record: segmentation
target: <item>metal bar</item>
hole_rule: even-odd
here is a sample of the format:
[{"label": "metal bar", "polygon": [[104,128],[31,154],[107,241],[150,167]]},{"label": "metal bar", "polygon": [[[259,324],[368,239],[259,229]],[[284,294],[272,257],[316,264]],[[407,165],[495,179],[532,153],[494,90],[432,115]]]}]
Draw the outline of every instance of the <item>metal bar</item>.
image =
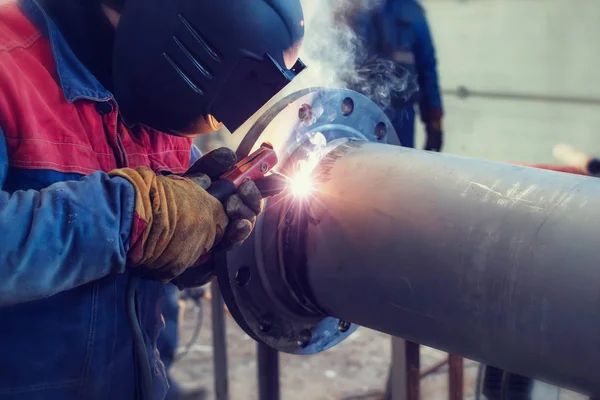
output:
[{"label": "metal bar", "polygon": [[600,353],[600,319],[587,316],[599,315],[600,259],[599,240],[600,179],[413,150],[399,147],[366,143],[334,150],[325,157],[314,173],[319,180],[305,233],[306,246],[305,285],[313,303],[329,315],[520,374],[590,394],[600,394],[596,368]]},{"label": "metal bar", "polygon": [[600,159],[593,156],[582,151],[577,150],[570,146],[563,144],[559,144],[554,147],[553,154],[556,159],[569,166],[574,167],[582,172],[582,173],[594,176],[600,177]]},{"label": "metal bar", "polygon": [[548,170],[559,172],[574,174],[579,175],[588,175],[587,171],[584,171],[577,167],[560,165],[542,164],[531,164],[521,163],[517,165],[519,165]]},{"label": "metal bar", "polygon": [[593,97],[571,96],[564,96],[540,94],[509,92],[504,92],[485,90],[471,90],[464,86],[460,86],[456,89],[443,89],[442,92],[444,96],[455,96],[462,99],[473,98],[482,98],[504,100],[524,101],[531,102],[558,103],[589,105],[600,105],[600,98]]},{"label": "metal bar", "polygon": [[406,341],[397,337],[392,337],[392,356],[390,374],[390,382],[388,385],[385,400],[408,400],[408,379],[407,352],[406,345]]},{"label": "metal bar", "polygon": [[257,360],[259,395],[259,400],[280,400],[279,361],[279,353],[265,344],[257,343]]},{"label": "metal bar", "polygon": [[212,300],[211,304],[212,322],[214,370],[214,382],[215,398],[218,400],[229,400],[228,381],[227,348],[226,337],[226,325],[223,299],[217,282],[215,279],[211,284],[211,290]]},{"label": "metal bar", "polygon": [[420,363],[419,344],[396,337],[392,337],[392,361],[384,400],[418,400],[420,389],[420,372],[419,374]]},{"label": "metal bar", "polygon": [[406,356],[407,376],[408,385],[407,387],[408,393],[407,400],[419,400],[420,396],[420,345],[410,341],[406,341]]},{"label": "metal bar", "polygon": [[447,365],[449,361],[447,357],[446,359],[442,360],[423,371],[420,375],[421,379],[422,379],[434,373],[435,373],[443,367]]},{"label": "metal bar", "polygon": [[463,367],[464,365],[463,358],[459,356],[450,354],[448,357],[449,373],[448,372],[449,394],[449,400],[463,400],[464,394],[464,388]]}]

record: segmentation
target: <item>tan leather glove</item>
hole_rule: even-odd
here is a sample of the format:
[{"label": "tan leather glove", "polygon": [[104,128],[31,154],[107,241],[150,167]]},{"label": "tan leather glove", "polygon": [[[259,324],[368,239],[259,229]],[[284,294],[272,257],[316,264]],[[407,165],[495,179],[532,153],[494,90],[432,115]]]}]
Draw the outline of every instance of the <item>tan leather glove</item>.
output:
[{"label": "tan leather glove", "polygon": [[[274,174],[254,182],[250,181],[242,184],[238,189],[237,193],[231,196],[223,203],[230,221],[223,239],[214,250],[228,250],[240,245],[251,234],[258,214],[263,210],[263,198],[274,196],[284,190],[287,184],[287,179],[280,175]],[[229,149],[220,148],[201,157],[184,175],[205,188],[209,187],[212,181],[218,179],[221,174],[232,167],[235,163],[235,153]],[[183,274],[173,281],[180,289],[200,286],[205,284],[211,280],[215,273],[216,264],[213,259],[203,258],[186,270]]]},{"label": "tan leather glove", "polygon": [[[230,219],[230,223],[228,226],[224,239],[218,246],[218,250],[227,250],[246,239],[250,234],[253,227],[256,216],[262,209],[262,197],[260,193],[253,182],[246,182],[238,187],[238,193],[228,198],[223,205]],[[217,180],[221,175],[234,166],[237,160],[235,153],[230,149],[222,147],[212,151],[206,154],[196,161],[188,170],[184,176],[190,179],[205,189],[208,189],[213,181]],[[251,208],[255,213],[249,212]]]},{"label": "tan leather glove", "polygon": [[[222,242],[218,246],[218,250],[228,250],[241,244],[250,235],[255,223],[257,215],[261,213],[263,208],[263,198],[276,195],[283,191],[287,183],[281,175],[271,175],[256,182],[249,181],[242,184],[236,193],[225,200],[224,207],[229,217],[230,222]],[[219,148],[208,153],[195,162],[183,176],[191,179],[205,189],[208,189],[211,183],[216,180],[225,172],[234,166],[237,160],[234,152],[227,148]]]},{"label": "tan leather glove", "polygon": [[128,256],[129,267],[143,267],[153,278],[166,282],[179,275],[203,256],[209,253],[215,244],[220,242],[228,226],[228,218],[221,203],[210,195],[199,185],[188,179],[172,175],[168,176],[158,176],[148,168],[140,167],[133,169],[125,168],[112,171],[109,176],[126,178],[136,189],[134,233]]}]

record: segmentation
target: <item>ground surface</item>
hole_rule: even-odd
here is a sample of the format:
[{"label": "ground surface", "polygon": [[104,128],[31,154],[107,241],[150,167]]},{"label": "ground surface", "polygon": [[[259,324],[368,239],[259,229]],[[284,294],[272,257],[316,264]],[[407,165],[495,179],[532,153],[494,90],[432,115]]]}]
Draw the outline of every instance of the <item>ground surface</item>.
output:
[{"label": "ground surface", "polygon": [[[283,400],[347,400],[355,398],[367,399],[377,399],[381,396],[359,397],[383,391],[386,379],[390,356],[390,341],[389,336],[367,329],[360,329],[345,342],[330,350],[314,356],[301,356],[281,355],[281,383]],[[257,400],[257,380],[255,343],[236,324],[228,315],[227,320],[227,331],[230,391],[232,400]],[[212,347],[210,309],[210,304],[205,300],[203,308],[203,321],[199,337],[188,353],[179,360],[173,369],[173,376],[186,388],[203,387],[209,390],[209,399],[214,399],[213,388]],[[421,400],[447,400],[447,370],[443,369],[421,381]],[[195,328],[197,311],[190,303],[186,307],[185,316],[181,329],[181,346],[186,346]],[[465,364],[465,399],[473,399],[478,364],[468,360]],[[421,369],[423,370],[445,358],[447,354],[422,346],[421,355]],[[559,400],[578,400],[584,397],[561,391]],[[537,400],[551,400],[558,399],[555,393],[541,395]]]}]

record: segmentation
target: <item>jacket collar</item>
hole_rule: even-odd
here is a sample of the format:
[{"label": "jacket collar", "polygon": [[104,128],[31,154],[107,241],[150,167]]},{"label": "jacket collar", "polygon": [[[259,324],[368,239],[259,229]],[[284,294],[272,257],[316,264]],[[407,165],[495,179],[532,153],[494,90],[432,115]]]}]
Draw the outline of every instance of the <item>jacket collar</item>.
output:
[{"label": "jacket collar", "polygon": [[23,11],[28,18],[45,36],[49,40],[56,65],[60,85],[67,101],[72,102],[79,99],[85,99],[102,102],[112,99],[113,95],[101,85],[98,81],[82,63],[78,59],[68,45],[66,41],[55,24],[41,7],[37,0],[18,0]]}]

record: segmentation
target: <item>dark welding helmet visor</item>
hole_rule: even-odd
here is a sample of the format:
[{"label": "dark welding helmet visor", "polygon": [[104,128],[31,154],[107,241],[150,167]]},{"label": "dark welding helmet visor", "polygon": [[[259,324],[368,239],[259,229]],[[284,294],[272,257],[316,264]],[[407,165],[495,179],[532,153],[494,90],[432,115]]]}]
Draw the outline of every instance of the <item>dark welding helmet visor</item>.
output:
[{"label": "dark welding helmet visor", "polygon": [[196,133],[200,121],[215,120],[222,122],[229,130],[234,131],[292,80],[304,67],[298,56],[304,33],[303,11],[298,0],[126,0],[116,34],[114,52],[114,94],[127,123],[141,123],[162,131],[176,133]]}]

